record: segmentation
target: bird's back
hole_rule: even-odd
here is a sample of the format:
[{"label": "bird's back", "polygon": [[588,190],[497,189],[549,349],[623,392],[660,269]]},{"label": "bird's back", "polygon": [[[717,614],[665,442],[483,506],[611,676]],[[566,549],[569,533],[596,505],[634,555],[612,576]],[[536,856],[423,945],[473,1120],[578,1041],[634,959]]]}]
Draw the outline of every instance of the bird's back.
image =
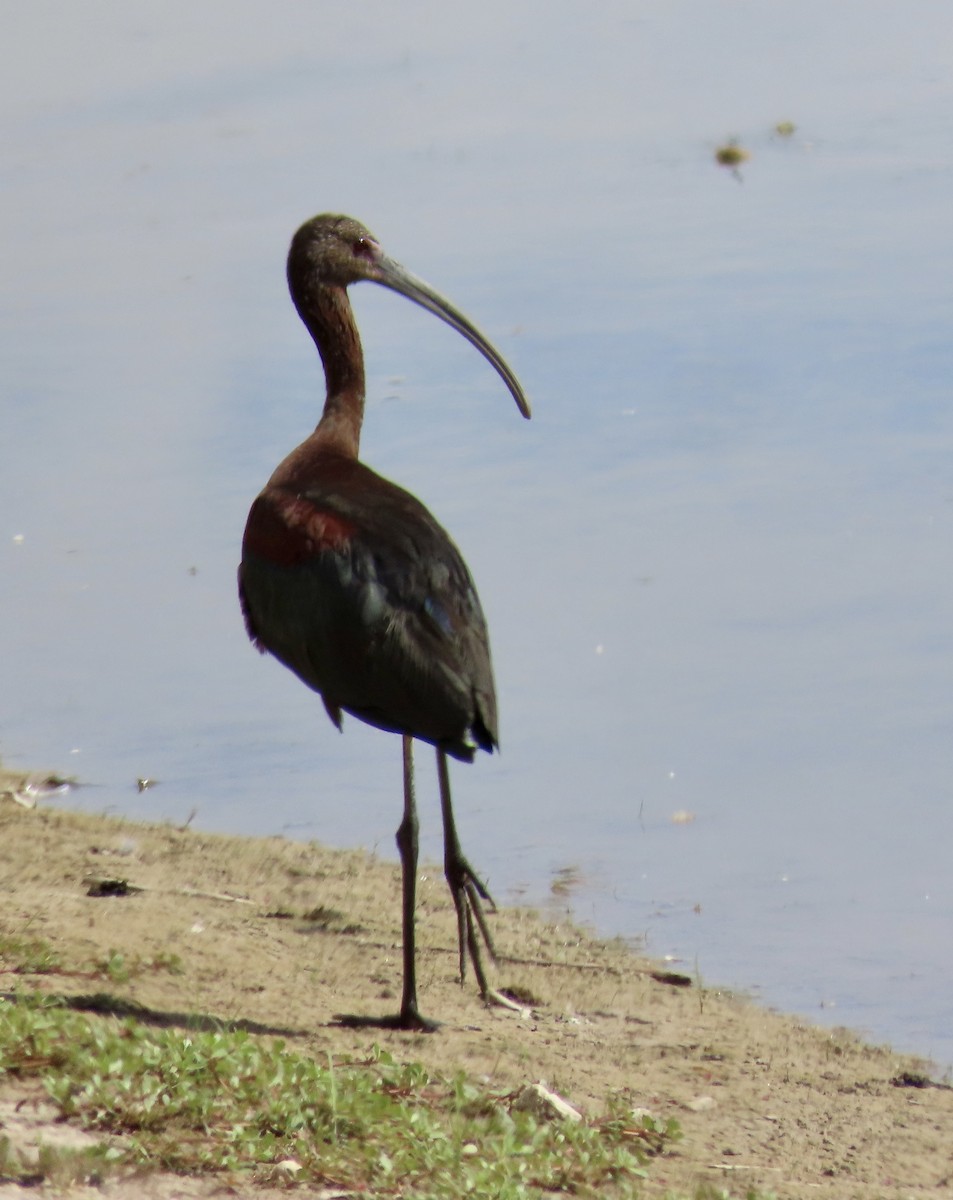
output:
[{"label": "bird's back", "polygon": [[485,618],[470,574],[453,541],[417,499],[352,458],[303,444],[278,470],[252,507],[245,530],[239,585],[248,632],[260,649],[269,651],[322,696],[330,716],[339,726],[342,709],[379,728],[412,735],[440,746],[455,757],[471,761],[476,746],[490,751],[497,743],[496,705]]}]

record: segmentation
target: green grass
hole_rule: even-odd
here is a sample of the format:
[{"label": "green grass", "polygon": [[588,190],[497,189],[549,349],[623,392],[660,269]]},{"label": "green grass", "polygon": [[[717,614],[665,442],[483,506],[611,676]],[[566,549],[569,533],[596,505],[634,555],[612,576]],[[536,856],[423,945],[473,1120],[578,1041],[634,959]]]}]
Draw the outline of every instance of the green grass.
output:
[{"label": "green grass", "polygon": [[147,973],[165,972],[175,975],[183,974],[184,968],[181,959],[175,953],[161,952],[148,960],[136,955],[130,961],[118,950],[112,949],[104,957],[74,968],[68,967],[53,946],[43,938],[20,935],[2,934],[0,938],[0,961],[6,970],[19,975],[42,974],[83,975],[97,975],[116,984],[127,983],[134,977]]},{"label": "green grass", "polygon": [[136,955],[130,960],[120,951],[111,949],[105,957],[95,961],[92,965],[92,972],[116,984],[128,983],[132,978],[148,973],[166,972],[173,975],[180,975],[184,973],[184,968],[181,960],[177,954],[161,953],[147,960]]},{"label": "green grass", "polygon": [[62,968],[60,957],[49,942],[44,939],[27,935],[10,935],[2,934],[0,938],[0,961],[4,964],[6,969],[19,974],[44,974],[57,972]]},{"label": "green grass", "polygon": [[276,1039],[257,1038],[240,1031],[195,1032],[153,1028],[130,1019],[91,1018],[34,999],[0,1005],[0,1075],[38,1078],[64,1118],[104,1137],[97,1161],[190,1172],[235,1172],[254,1182],[308,1182],[387,1195],[448,1198],[493,1196],[505,1200],[527,1200],[555,1190],[578,1196],[630,1197],[637,1195],[649,1159],[679,1137],[678,1125],[634,1117],[623,1099],[611,1104],[606,1116],[595,1122],[542,1121],[514,1107],[515,1096],[492,1090],[460,1074],[448,1079],[434,1076],[418,1063],[402,1063],[378,1048],[367,1059],[314,1061]]}]

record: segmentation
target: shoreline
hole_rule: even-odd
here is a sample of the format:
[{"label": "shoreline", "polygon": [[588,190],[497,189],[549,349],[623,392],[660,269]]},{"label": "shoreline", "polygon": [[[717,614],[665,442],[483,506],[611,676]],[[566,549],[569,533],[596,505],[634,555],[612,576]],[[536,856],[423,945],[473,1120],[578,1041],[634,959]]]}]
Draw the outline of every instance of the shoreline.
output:
[{"label": "shoreline", "polygon": [[[55,972],[28,971],[4,955],[1,989],[80,994],[98,991],[162,1014],[196,1013],[282,1033],[300,1053],[365,1054],[373,1043],[448,1075],[462,1070],[505,1088],[542,1080],[590,1118],[619,1096],[663,1120],[677,1118],[684,1140],[650,1165],[646,1196],[672,1189],[690,1194],[699,1182],[786,1195],[854,1196],[931,1194],[953,1171],[953,1087],[930,1080],[927,1063],[884,1047],[869,1046],[853,1034],[762,1009],[753,1001],[672,972],[617,941],[603,941],[573,926],[521,909],[502,909],[491,920],[501,958],[494,985],[518,998],[521,1012],[483,1006],[471,980],[462,988],[455,978],[456,950],[452,908],[440,872],[423,867],[419,886],[419,993],[422,1010],[444,1023],[436,1034],[414,1035],[340,1025],[339,1013],[383,1015],[396,1008],[400,991],[399,868],[362,851],[341,851],[279,838],[244,838],[43,807],[28,810],[5,800],[0,807],[0,872],[6,897],[0,912],[0,932],[9,946],[28,937],[51,947],[61,965]],[[91,984],[94,964],[125,963],[125,975]],[[124,886],[89,894],[95,882]]]}]

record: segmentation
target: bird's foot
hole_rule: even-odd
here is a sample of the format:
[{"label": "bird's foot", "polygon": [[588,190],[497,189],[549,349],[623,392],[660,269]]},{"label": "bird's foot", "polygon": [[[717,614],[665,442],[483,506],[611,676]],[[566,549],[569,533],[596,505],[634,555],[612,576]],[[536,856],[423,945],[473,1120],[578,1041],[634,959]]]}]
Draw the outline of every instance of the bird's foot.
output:
[{"label": "bird's foot", "polygon": [[408,1031],[429,1033],[434,1032],[440,1028],[441,1022],[423,1016],[415,1004],[404,1007],[393,1019],[392,1028]]},{"label": "bird's foot", "polygon": [[428,1033],[434,1032],[441,1027],[441,1022],[424,1017],[415,1006],[403,1007],[399,1013],[381,1017],[350,1014],[336,1014],[337,1024],[351,1028],[376,1028],[409,1032]]},{"label": "bird's foot", "polygon": [[497,961],[497,956],[484,909],[484,900],[495,911],[496,905],[486,886],[475,873],[463,855],[457,855],[446,863],[446,875],[457,913],[460,983],[465,981],[467,956],[470,959],[479,988],[484,999],[491,995],[483,960],[481,945],[487,950],[493,963]]}]

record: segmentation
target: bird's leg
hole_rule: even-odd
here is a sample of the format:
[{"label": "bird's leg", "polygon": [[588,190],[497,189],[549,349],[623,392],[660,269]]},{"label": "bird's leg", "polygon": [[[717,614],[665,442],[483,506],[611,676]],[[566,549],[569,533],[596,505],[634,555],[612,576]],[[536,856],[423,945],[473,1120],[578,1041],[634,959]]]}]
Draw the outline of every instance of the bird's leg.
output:
[{"label": "bird's leg", "polygon": [[395,836],[402,864],[403,906],[402,912],[403,928],[403,989],[401,1007],[397,1020],[399,1026],[406,1029],[431,1030],[437,1027],[435,1023],[426,1019],[419,1013],[416,992],[415,931],[415,908],[418,849],[418,822],[416,808],[413,772],[413,739],[408,735],[403,735],[403,750],[404,816]]},{"label": "bird's leg", "polygon": [[467,953],[471,959],[479,987],[485,999],[494,995],[487,982],[477,929],[494,962],[497,957],[484,912],[483,900],[495,909],[495,904],[485,885],[475,873],[462,852],[456,830],[452,807],[447,759],[444,750],[437,748],[437,764],[445,843],[445,873],[452,895],[457,915],[460,977],[462,983],[465,977]]}]

